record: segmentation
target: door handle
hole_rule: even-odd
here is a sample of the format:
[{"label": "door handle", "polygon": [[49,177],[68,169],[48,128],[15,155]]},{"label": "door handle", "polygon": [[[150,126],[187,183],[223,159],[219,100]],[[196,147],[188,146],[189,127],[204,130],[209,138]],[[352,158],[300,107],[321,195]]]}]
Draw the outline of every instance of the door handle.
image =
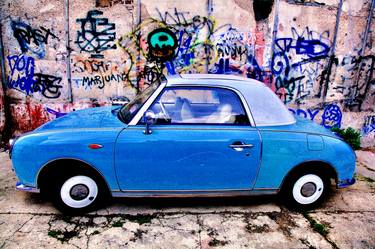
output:
[{"label": "door handle", "polygon": [[251,144],[246,144],[242,142],[235,142],[232,144],[228,146],[236,151],[242,151],[246,148],[250,148],[255,147]]}]

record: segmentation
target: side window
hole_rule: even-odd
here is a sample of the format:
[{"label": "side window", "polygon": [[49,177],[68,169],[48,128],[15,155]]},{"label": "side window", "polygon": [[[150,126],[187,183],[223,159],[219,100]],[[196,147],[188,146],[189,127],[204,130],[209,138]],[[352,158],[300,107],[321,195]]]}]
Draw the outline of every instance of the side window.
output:
[{"label": "side window", "polygon": [[149,109],[155,113],[157,121],[156,124],[215,124],[238,125],[249,125],[249,120],[239,98],[235,92],[227,89],[203,87],[175,87],[171,88],[166,88],[158,98],[154,102]]}]

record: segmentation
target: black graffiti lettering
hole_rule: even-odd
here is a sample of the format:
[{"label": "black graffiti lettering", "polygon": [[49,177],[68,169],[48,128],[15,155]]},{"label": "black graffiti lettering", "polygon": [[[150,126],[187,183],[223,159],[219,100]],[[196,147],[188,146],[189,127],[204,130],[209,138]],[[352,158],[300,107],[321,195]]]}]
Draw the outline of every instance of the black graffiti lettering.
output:
[{"label": "black graffiti lettering", "polygon": [[51,99],[59,98],[61,94],[60,89],[63,87],[60,85],[62,78],[60,77],[56,77],[56,76],[39,73],[35,73],[34,77],[33,92],[39,92],[45,97]]},{"label": "black graffiti lettering", "polygon": [[92,10],[87,13],[86,18],[78,19],[76,21],[81,24],[81,30],[77,32],[77,36],[76,43],[81,50],[86,52],[93,53],[92,58],[102,58],[101,52],[108,49],[115,49],[116,45],[114,43],[115,38],[116,40],[115,23],[109,23],[108,18],[100,18],[96,17],[103,14],[103,12],[98,10]]},{"label": "black graffiti lettering", "polygon": [[14,37],[16,38],[22,52],[25,53],[29,51],[35,54],[40,58],[43,58],[45,55],[45,45],[47,44],[51,37],[55,39],[59,38],[49,29],[42,27],[39,29],[32,28],[30,25],[21,21],[17,21],[11,20],[11,29],[12,27]]},{"label": "black graffiti lettering", "polygon": [[103,76],[99,75],[89,76],[84,76],[82,80],[82,86],[85,87],[91,88],[94,86],[98,88],[99,89],[103,89],[106,85],[107,83],[116,82],[124,82],[128,80],[128,74],[124,73],[120,74],[114,74]]}]

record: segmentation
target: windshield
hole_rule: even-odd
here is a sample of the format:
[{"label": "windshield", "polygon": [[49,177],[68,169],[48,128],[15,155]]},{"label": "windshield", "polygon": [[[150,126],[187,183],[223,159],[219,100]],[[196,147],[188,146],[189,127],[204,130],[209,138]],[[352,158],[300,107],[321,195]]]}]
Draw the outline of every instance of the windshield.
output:
[{"label": "windshield", "polygon": [[148,88],[141,93],[136,96],[132,101],[122,107],[118,114],[121,121],[122,121],[127,124],[131,121],[138,111],[147,100],[159,86],[160,84],[156,83],[155,84],[151,84]]}]

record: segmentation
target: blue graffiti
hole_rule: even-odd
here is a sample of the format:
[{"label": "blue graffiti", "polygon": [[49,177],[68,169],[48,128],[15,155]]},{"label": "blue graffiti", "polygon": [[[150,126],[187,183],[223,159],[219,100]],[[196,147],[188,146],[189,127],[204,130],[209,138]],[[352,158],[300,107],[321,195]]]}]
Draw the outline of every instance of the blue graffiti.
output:
[{"label": "blue graffiti", "polygon": [[249,54],[247,58],[248,65],[247,72],[247,77],[250,78],[258,80],[262,82],[263,82],[264,78],[265,71],[260,67],[256,59],[253,55]]},{"label": "blue graffiti", "polygon": [[[321,121],[320,125],[324,126],[326,128],[338,127],[339,128],[341,127],[342,115],[342,111],[341,111],[339,106],[335,104],[329,104],[323,109],[323,113],[321,117]],[[309,119],[316,122],[316,118],[317,118],[320,111],[319,109],[309,109],[305,110],[301,109],[293,109],[289,108],[288,110],[293,114],[301,117]]]},{"label": "blue graffiti", "polygon": [[375,117],[373,114],[372,116],[368,116],[366,117],[364,125],[362,129],[362,133],[363,135],[367,135],[373,132],[375,132]]},{"label": "blue graffiti", "polygon": [[367,135],[371,133],[371,132],[375,132],[375,123],[370,125],[369,125],[362,128],[362,133],[365,135]]},{"label": "blue graffiti", "polygon": [[220,58],[218,62],[219,63],[215,63],[215,68],[211,70],[210,69],[210,73],[221,74],[229,74],[234,73],[243,74],[245,70],[246,76],[248,78],[255,79],[261,81],[265,81],[265,76],[270,76],[270,74],[265,71],[258,63],[256,59],[253,55],[249,54],[247,57],[247,60],[246,67],[243,69],[233,66],[230,63],[230,58]]},{"label": "blue graffiti", "polygon": [[28,95],[33,93],[34,78],[34,74],[35,62],[34,58],[24,55],[13,55],[11,56],[7,56],[8,64],[9,64],[10,72],[8,78],[8,87],[11,88],[18,89],[25,92]]},{"label": "blue graffiti", "polygon": [[295,115],[297,115],[301,117],[310,119],[310,120],[314,121],[315,117],[316,117],[320,110],[318,109],[307,109],[306,111],[302,109],[293,110],[292,108],[287,109]]},{"label": "blue graffiti", "polygon": [[[310,40],[306,40],[302,37],[298,37],[296,40],[292,38],[279,38],[275,40],[275,45],[278,52],[274,54],[271,62],[271,66],[272,72],[276,75],[280,75],[283,71],[287,77],[291,69],[300,67],[302,65],[328,57],[328,55],[330,48],[327,44],[315,39]],[[297,55],[307,55],[308,58],[305,58],[298,62],[290,64],[289,59],[287,55],[293,49]]]},{"label": "blue graffiti", "polygon": [[324,108],[324,112],[323,112],[321,125],[325,127],[326,128],[330,128],[335,127],[340,128],[341,126],[342,117],[342,113],[338,105],[334,104],[329,104]]},{"label": "blue graffiti", "polygon": [[[293,99],[295,90],[297,89],[297,95],[300,99],[308,95],[302,91],[301,92],[302,81],[311,82],[315,81],[310,75],[316,73],[316,71],[310,72],[311,68],[310,63],[315,63],[329,56],[330,48],[330,43],[326,42],[325,35],[329,36],[329,32],[325,32],[317,36],[317,34],[311,31],[306,27],[307,28],[299,35],[295,28],[292,28],[292,37],[283,37],[275,39],[275,52],[272,57],[270,65],[272,74],[275,76],[275,84],[276,92],[285,103],[289,102]],[[291,54],[296,55],[292,58],[297,58],[295,63],[291,61]],[[305,65],[309,64],[309,70],[304,70]]]},{"label": "blue graffiti", "polygon": [[58,98],[61,94],[60,89],[63,87],[60,85],[62,78],[60,77],[39,73],[34,73],[35,66],[35,62],[34,58],[24,55],[11,55],[7,57],[10,70],[8,78],[7,86],[11,89],[15,89],[25,93],[28,95],[38,92],[45,97],[51,99]]},{"label": "blue graffiti", "polygon": [[46,111],[51,114],[54,115],[55,115],[56,119],[57,118],[67,115],[69,113],[65,113],[53,110],[53,109],[46,107]]}]

